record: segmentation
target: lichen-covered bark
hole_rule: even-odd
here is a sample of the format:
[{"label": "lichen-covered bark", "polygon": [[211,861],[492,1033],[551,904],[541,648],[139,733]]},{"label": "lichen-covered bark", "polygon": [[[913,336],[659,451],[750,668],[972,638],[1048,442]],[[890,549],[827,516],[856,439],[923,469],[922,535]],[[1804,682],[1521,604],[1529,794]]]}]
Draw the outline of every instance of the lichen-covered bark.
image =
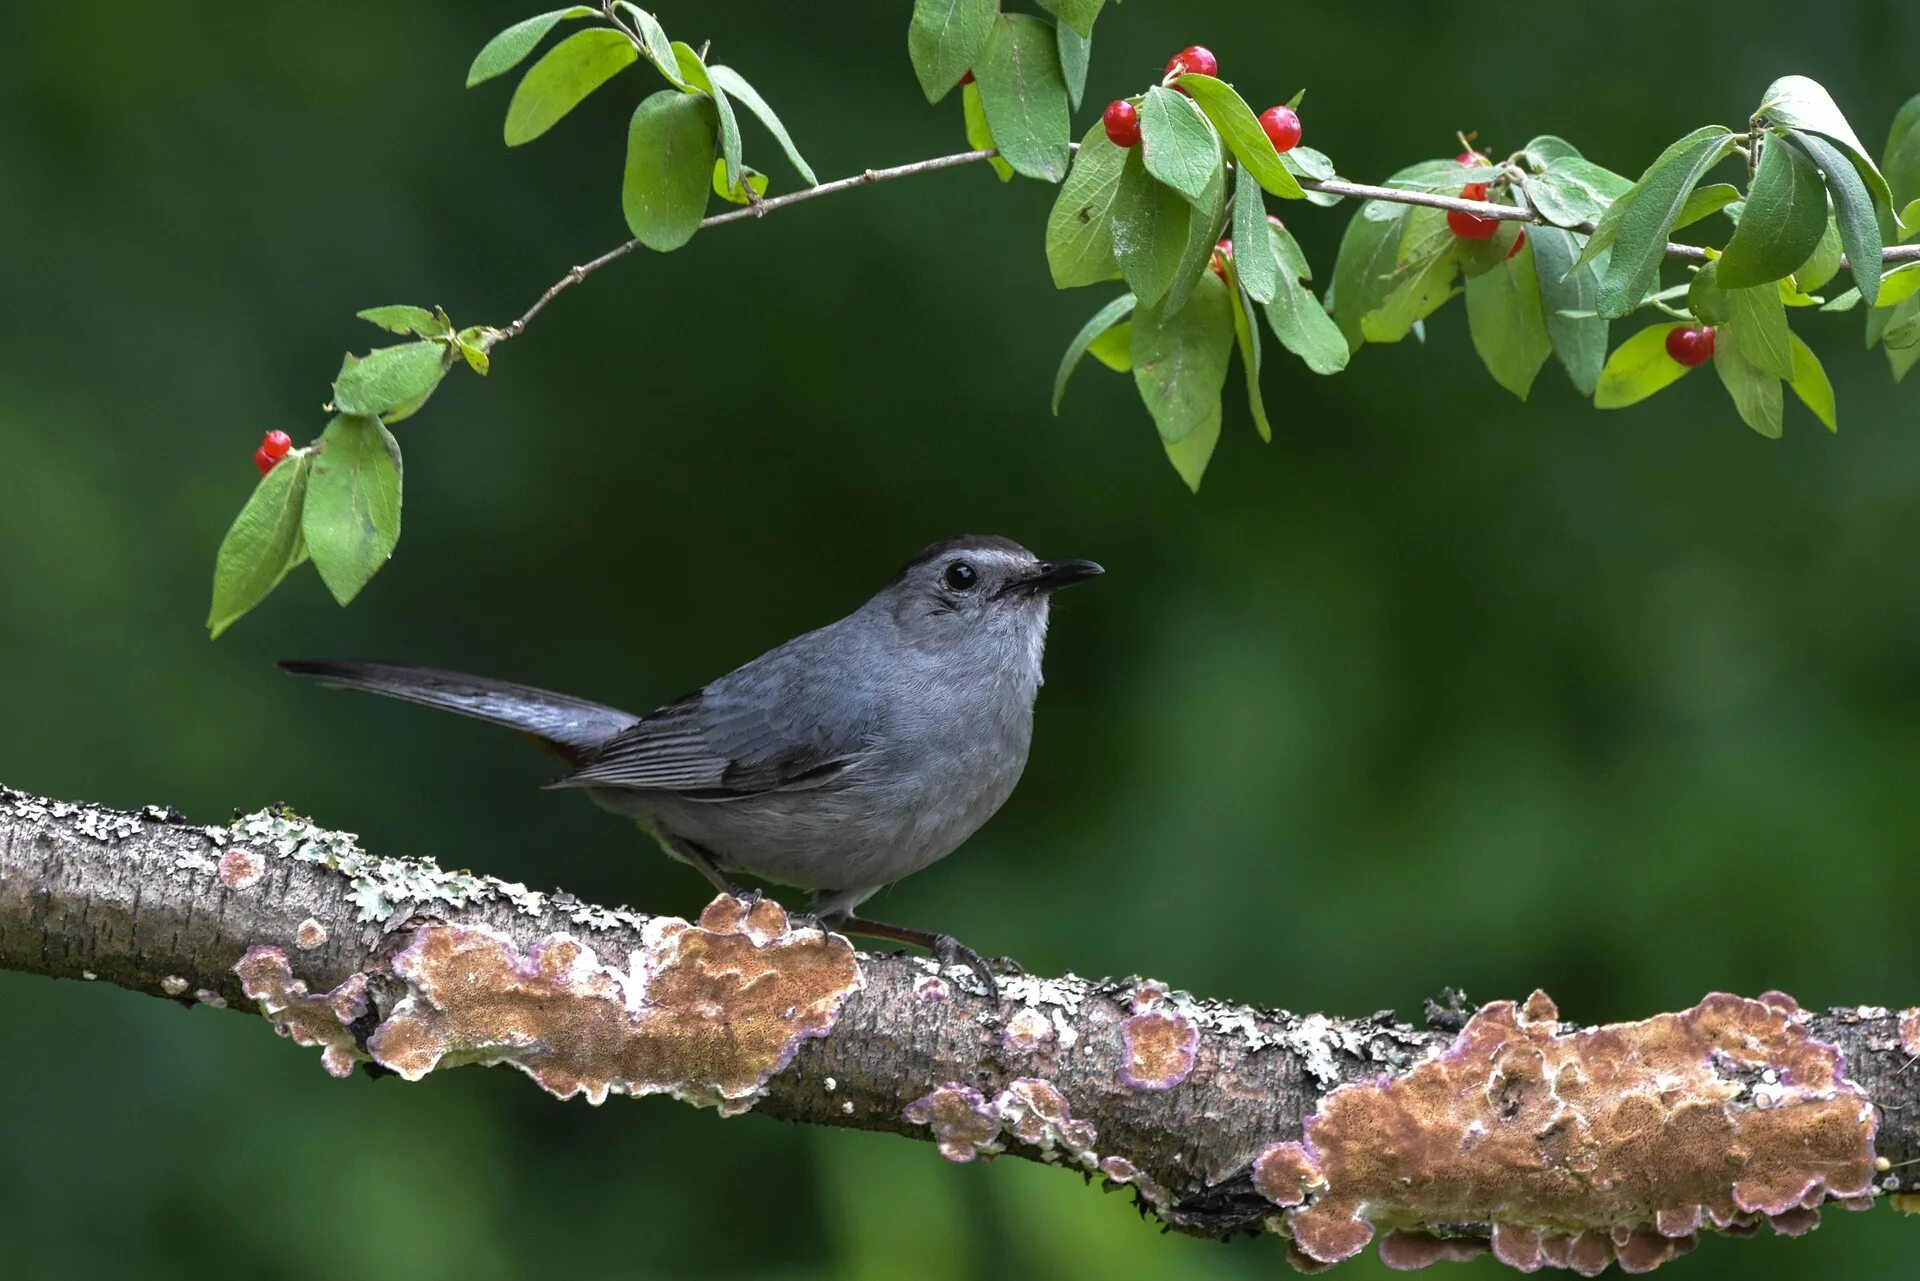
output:
[{"label": "lichen-covered bark", "polygon": [[272,810],[209,828],[157,808],[131,814],[0,791],[0,967],[64,978],[105,981],[183,1002],[257,1011],[340,1076],[360,1065],[410,1080],[459,1063],[512,1065],[556,1096],[664,1093],[706,1106],[929,1139],[951,1160],[1018,1154],[1129,1185],[1172,1228],[1209,1237],[1264,1229],[1285,1234],[1294,1263],[1316,1270],[1373,1244],[1397,1267],[1493,1251],[1514,1267],[1649,1268],[1687,1249],[1699,1230],[1804,1232],[1824,1205],[1910,1204],[1920,1164],[1920,1011],[1865,1007],[1806,1013],[1780,994],[1708,997],[1690,1010],[1592,1030],[1565,1024],[1544,996],[1467,1011],[1434,1027],[1257,1009],[1193,997],[1152,982],[1008,977],[997,1007],[970,973],[916,958],[871,956],[773,905],[718,898],[696,922],[608,909],[415,860],[374,858],[345,835]]}]

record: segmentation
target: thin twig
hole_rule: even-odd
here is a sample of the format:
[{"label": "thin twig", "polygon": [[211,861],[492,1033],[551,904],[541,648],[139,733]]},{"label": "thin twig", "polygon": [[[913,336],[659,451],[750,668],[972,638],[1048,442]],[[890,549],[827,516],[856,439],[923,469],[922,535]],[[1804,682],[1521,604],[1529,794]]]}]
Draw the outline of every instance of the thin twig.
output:
[{"label": "thin twig", "polygon": [[[882,169],[874,169],[709,216],[698,225],[703,229],[746,219],[757,219],[773,211],[824,196],[885,181],[967,165],[997,156],[996,149],[966,151]],[[1298,183],[1305,190],[1363,200],[1374,200],[1464,212],[1483,218],[1549,225],[1535,212],[1519,207],[1441,194],[1333,180],[1302,179]],[[570,271],[550,287],[524,314],[500,331],[495,343],[515,337],[562,291],[641,246],[635,238]],[[1920,262],[1920,243],[1887,247],[1882,254],[1883,265]],[[1664,252],[1670,258],[1695,263],[1709,261],[1705,248],[1669,241]],[[1596,225],[1590,221],[1564,228],[1578,234],[1592,234]]]}]

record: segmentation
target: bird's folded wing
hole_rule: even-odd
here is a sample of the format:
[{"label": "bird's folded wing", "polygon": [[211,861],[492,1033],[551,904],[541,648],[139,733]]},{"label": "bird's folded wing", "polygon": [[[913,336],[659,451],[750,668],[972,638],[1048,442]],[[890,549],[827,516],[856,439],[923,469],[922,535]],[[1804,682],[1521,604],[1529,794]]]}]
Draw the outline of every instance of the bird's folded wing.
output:
[{"label": "bird's folded wing", "polygon": [[833,780],[863,760],[867,743],[865,715],[844,716],[839,726],[826,726],[797,713],[796,700],[781,696],[788,692],[763,679],[746,681],[726,677],[701,692],[657,710],[608,741],[573,773],[551,785],[558,787],[595,786],[678,792],[693,799],[723,800],[775,791],[818,787]]}]

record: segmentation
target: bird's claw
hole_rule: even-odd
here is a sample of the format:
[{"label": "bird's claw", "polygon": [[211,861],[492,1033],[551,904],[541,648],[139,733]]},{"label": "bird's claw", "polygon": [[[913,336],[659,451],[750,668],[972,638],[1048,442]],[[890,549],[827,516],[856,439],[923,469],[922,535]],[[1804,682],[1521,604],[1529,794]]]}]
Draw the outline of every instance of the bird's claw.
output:
[{"label": "bird's claw", "polygon": [[935,937],[931,950],[942,967],[961,965],[967,967],[985,985],[988,997],[997,1005],[1000,1001],[1000,994],[994,971],[994,966],[977,952],[963,944],[951,935],[942,934]]}]

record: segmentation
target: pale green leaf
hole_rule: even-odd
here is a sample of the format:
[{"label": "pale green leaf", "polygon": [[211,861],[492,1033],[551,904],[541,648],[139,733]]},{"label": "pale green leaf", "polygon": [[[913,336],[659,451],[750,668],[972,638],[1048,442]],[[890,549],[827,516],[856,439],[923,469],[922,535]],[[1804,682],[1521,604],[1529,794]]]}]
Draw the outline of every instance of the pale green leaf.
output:
[{"label": "pale green leaf", "polygon": [[1235,169],[1235,190],[1232,211],[1235,271],[1241,287],[1259,303],[1271,302],[1279,285],[1280,264],[1275,253],[1260,187],[1243,164]]},{"label": "pale green leaf", "polygon": [[729,186],[725,159],[716,159],[713,164],[712,177],[712,190],[715,195],[735,205],[750,206],[757,198],[764,197],[769,188],[769,181],[766,175],[750,167],[742,167],[738,184]]},{"label": "pale green leaf", "polygon": [[342,606],[349,603],[392,554],[400,534],[402,474],[399,446],[377,417],[343,413],[330,422],[318,445],[304,507],[302,528],[308,552],[324,583]]},{"label": "pale green leaf", "polygon": [[730,66],[714,65],[707,69],[713,84],[731,98],[745,105],[773,136],[794,168],[809,186],[818,185],[817,177],[802,155],[779,117],[749,82]]},{"label": "pale green leaf", "polygon": [[[968,82],[962,86],[963,126],[968,146],[974,150],[996,150],[996,145],[987,121],[977,82]],[[999,154],[987,157],[988,165],[1002,183],[1010,182],[1014,176],[1014,169]]]},{"label": "pale green leaf", "polygon": [[1825,218],[1822,237],[1812,253],[1793,273],[1793,282],[1800,291],[1810,293],[1823,287],[1836,275],[1841,264],[1844,250],[1835,220],[1830,215]]},{"label": "pale green leaf", "polygon": [[1524,401],[1539,370],[1553,351],[1541,305],[1541,296],[1532,254],[1524,249],[1491,270],[1470,279],[1466,287],[1466,306],[1474,349],[1496,382]]},{"label": "pale green leaf", "polygon": [[1084,136],[1069,173],[1051,209],[1045,231],[1045,250],[1054,285],[1061,290],[1112,279],[1117,273],[1110,218],[1130,152],[1110,142],[1102,125],[1097,123]]},{"label": "pale green leaf", "polygon": [[664,253],[684,245],[699,228],[710,194],[718,114],[711,97],[662,89],[639,103],[629,126],[628,149],[622,189],[622,208],[629,229],[645,246]]},{"label": "pale green leaf", "polygon": [[1144,303],[1156,303],[1166,296],[1184,255],[1194,208],[1178,193],[1150,177],[1136,147],[1122,152],[1123,165],[1110,206],[1111,248],[1117,267],[1133,292]]},{"label": "pale green leaf", "polygon": [[1380,306],[1392,289],[1391,279],[1411,207],[1384,201],[1366,201],[1349,220],[1341,242],[1334,270],[1331,304],[1334,318],[1352,351],[1363,344],[1362,317]]},{"label": "pale green leaf", "polygon": [[739,188],[743,163],[742,143],[736,116],[727,95],[714,81],[699,54],[685,42],[675,41],[671,44],[682,79],[695,89],[708,95],[714,103],[719,129],[719,143],[726,167],[728,188]]},{"label": "pale green leaf", "polygon": [[1798,397],[1830,431],[1837,431],[1836,403],[1833,389],[1821,363],[1817,357],[1797,335],[1792,335],[1793,357],[1793,375],[1788,384]]},{"label": "pale green leaf", "polygon": [[1608,358],[1598,378],[1594,394],[1594,405],[1601,409],[1621,408],[1637,403],[1683,377],[1691,368],[1673,360],[1666,350],[1667,336],[1674,330],[1688,327],[1687,321],[1654,325],[1640,330],[1623,342]]},{"label": "pale green leaf", "polygon": [[[1729,315],[1727,325],[1733,331],[1743,352],[1743,358],[1779,378],[1792,377],[1793,361],[1789,327],[1778,289],[1770,284],[1726,291]],[[1716,341],[1725,337],[1724,327],[1716,334]]]},{"label": "pale green leaf", "polygon": [[424,338],[444,337],[451,332],[451,326],[444,315],[423,308],[406,305],[390,305],[365,309],[356,313],[357,317],[396,334],[414,334]]},{"label": "pale green leaf", "polygon": [[265,474],[227,532],[217,553],[210,611],[206,624],[214,639],[271,593],[305,554],[301,536],[301,523],[312,457],[302,450],[287,457]]},{"label": "pale green leaf", "polygon": [[466,87],[470,88],[504,73],[519,64],[560,21],[594,16],[600,11],[588,5],[575,5],[531,17],[514,24],[494,36],[477,55],[467,75]]},{"label": "pale green leaf", "polygon": [[938,103],[979,60],[998,14],[998,0],[916,0],[909,25],[908,40],[910,59],[928,103]]},{"label": "pale green leaf", "polygon": [[1138,390],[1164,441],[1172,443],[1182,440],[1213,414],[1216,418],[1234,343],[1231,303],[1224,283],[1212,271],[1206,271],[1184,305],[1173,311],[1142,304],[1133,316],[1132,371]]},{"label": "pale green leaf", "polygon": [[1070,105],[1073,110],[1078,110],[1082,103],[1090,63],[1091,45],[1090,37],[1079,34],[1064,22],[1056,26],[1056,41],[1064,80],[1068,90]]},{"label": "pale green leaf", "polygon": [[636,48],[624,33],[603,26],[577,32],[550,49],[522,78],[510,102],[504,125],[504,139],[507,146],[521,145],[541,136],[593,91],[638,59]]},{"label": "pale green leaf", "polygon": [[[1894,118],[1882,160],[1882,168],[1889,186],[1892,206],[1896,209],[1920,200],[1920,94],[1916,94],[1903,105]],[[1920,230],[1920,219],[1911,208],[1901,214],[1901,220],[1911,230]]]},{"label": "pale green leaf", "polygon": [[1186,96],[1155,85],[1148,89],[1138,108],[1142,137],[1141,148],[1147,172],[1191,201],[1200,201],[1220,161],[1220,149],[1212,128],[1194,102]]},{"label": "pale green leaf", "polygon": [[1597,263],[1575,266],[1579,249],[1572,233],[1553,227],[1532,227],[1527,233],[1535,263],[1543,316],[1554,352],[1576,389],[1584,396],[1593,396],[1606,359],[1609,321],[1595,312],[1598,289]]},{"label": "pale green leaf", "polygon": [[1817,249],[1828,220],[1827,188],[1819,170],[1802,150],[1777,137],[1769,136],[1760,145],[1760,159],[1737,228],[1718,261],[1718,280],[1723,289],[1745,288],[1787,277]]},{"label": "pale green leaf", "polygon": [[1057,416],[1070,378],[1093,342],[1131,314],[1135,306],[1135,300],[1132,294],[1123,294],[1103,307],[1085,323],[1068,346],[1056,373],[1051,404],[1052,413]]},{"label": "pale green leaf", "polygon": [[[1826,89],[1806,76],[1790,75],[1775,81],[1766,92],[1756,114],[1764,116],[1776,126],[1788,127],[1803,134],[1814,134],[1838,149],[1853,168],[1873,203],[1890,211],[1894,203],[1888,183]],[[1822,168],[1832,183],[1834,173],[1823,164]]]},{"label": "pale green leaf", "polygon": [[1131,348],[1132,323],[1125,320],[1103,333],[1090,344],[1087,352],[1116,373],[1129,373],[1132,367]]},{"label": "pale green leaf", "polygon": [[[1284,198],[1299,199],[1306,194],[1259,123],[1257,115],[1229,84],[1210,76],[1189,73],[1179,76],[1176,82],[1211,122],[1238,163],[1248,169],[1264,189]],[[1177,102],[1187,103],[1188,97],[1157,88],[1148,92],[1165,94]]]},{"label": "pale green leaf", "polygon": [[1178,441],[1162,441],[1167,457],[1192,492],[1198,492],[1205,472],[1219,441],[1222,418],[1222,408],[1217,398],[1209,414],[1204,420]]},{"label": "pale green leaf", "polygon": [[1261,342],[1252,298],[1236,282],[1228,287],[1234,335],[1240,354],[1250,413],[1262,441],[1271,442],[1273,432],[1265,408],[1260,382],[1262,363]]},{"label": "pale green leaf", "polygon": [[1741,191],[1729,183],[1715,183],[1697,187],[1690,193],[1673,225],[1673,230],[1684,228],[1725,209],[1741,200]]},{"label": "pale green leaf", "polygon": [[1083,38],[1089,38],[1095,21],[1106,0],[1038,0],[1039,6],[1058,17],[1061,28],[1069,30]]},{"label": "pale green leaf", "polygon": [[1757,432],[1771,439],[1782,435],[1783,409],[1782,379],[1749,360],[1743,352],[1738,332],[1730,329],[1717,331],[1713,360],[1715,368],[1743,420]]},{"label": "pale green leaf", "polygon": [[684,81],[679,74],[678,61],[670,40],[654,15],[627,0],[616,0],[615,7],[626,14],[633,28],[641,39],[644,54],[662,76],[674,87],[684,92],[692,92],[696,88]]},{"label": "pale green leaf", "polygon": [[432,392],[445,373],[453,356],[444,342],[422,341],[375,349],[363,358],[347,355],[334,383],[334,404],[342,413],[400,417],[414,409]]},{"label": "pale green leaf", "polygon": [[1721,126],[1706,126],[1673,143],[1658,157],[1632,188],[1608,206],[1582,252],[1581,262],[1591,262],[1603,251],[1611,249],[1595,303],[1602,316],[1619,318],[1635,307],[1657,279],[1669,233],[1701,177],[1735,147],[1729,131]]},{"label": "pale green leaf", "polygon": [[1608,206],[1633,186],[1630,180],[1577,156],[1565,156],[1552,162],[1543,173],[1525,179],[1525,191],[1542,217],[1559,226],[1572,227],[1596,220],[1602,216]]},{"label": "pale green leaf", "polygon": [[1021,175],[1058,183],[1067,171],[1070,154],[1070,108],[1053,29],[1048,22],[1030,15],[1001,13],[994,21],[979,59],[973,67],[988,125],[1003,158]]}]

